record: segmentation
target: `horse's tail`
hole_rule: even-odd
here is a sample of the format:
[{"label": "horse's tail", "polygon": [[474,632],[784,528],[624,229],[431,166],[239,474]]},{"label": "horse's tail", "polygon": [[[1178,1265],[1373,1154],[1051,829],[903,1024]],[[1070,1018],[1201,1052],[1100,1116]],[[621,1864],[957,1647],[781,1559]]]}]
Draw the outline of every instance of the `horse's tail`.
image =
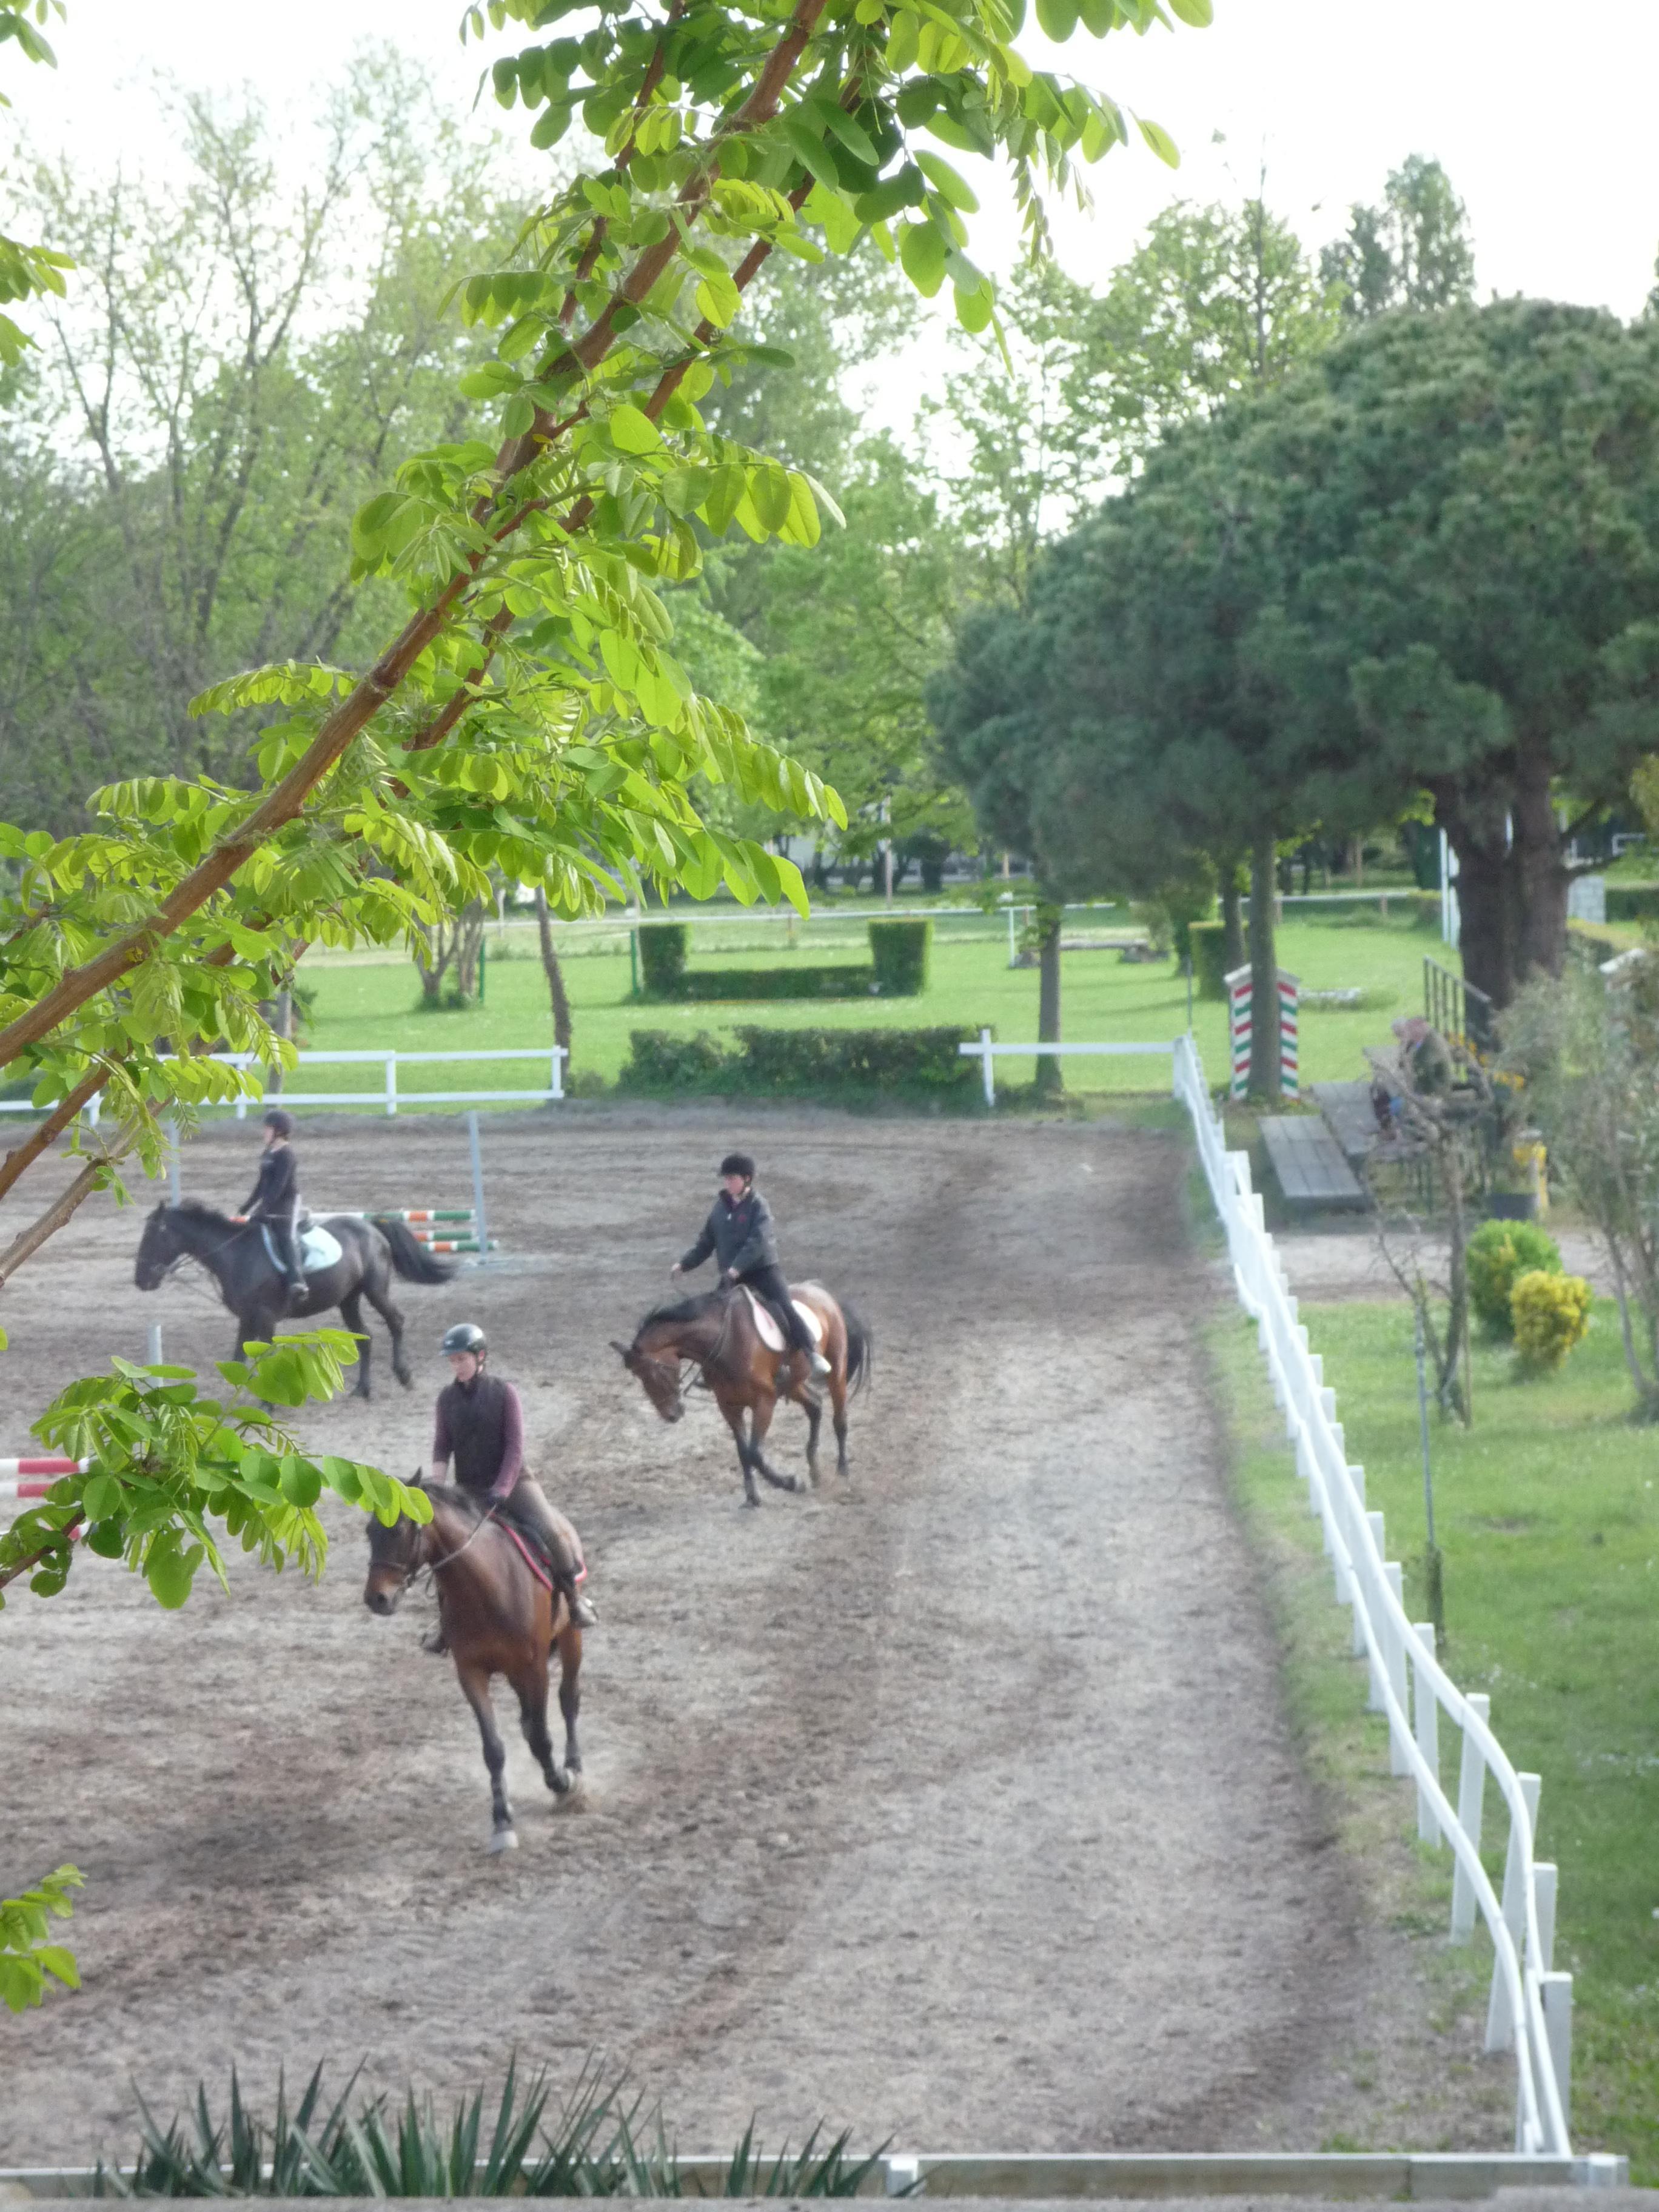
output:
[{"label": "horse's tail", "polygon": [[392,1216],[373,1215],[368,1217],[387,1242],[394,1270],[401,1279],[420,1284],[436,1285],[449,1282],[457,1272],[455,1265],[435,1255],[416,1237],[405,1222]]},{"label": "horse's tail", "polygon": [[873,1336],[851,1305],[842,1300],[842,1310],[847,1338],[847,1376],[851,1395],[857,1395],[870,1382],[873,1349]]}]

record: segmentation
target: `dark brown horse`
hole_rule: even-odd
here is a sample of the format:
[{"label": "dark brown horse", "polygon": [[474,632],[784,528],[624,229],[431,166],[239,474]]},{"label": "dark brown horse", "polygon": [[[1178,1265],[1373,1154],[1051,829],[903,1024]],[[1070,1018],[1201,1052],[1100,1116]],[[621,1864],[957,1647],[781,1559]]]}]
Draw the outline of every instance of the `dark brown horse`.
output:
[{"label": "dark brown horse", "polygon": [[404,1223],[394,1217],[320,1216],[315,1224],[330,1231],[341,1248],[336,1262],[305,1275],[306,1300],[290,1310],[287,1275],[272,1256],[260,1224],[226,1215],[199,1201],[188,1200],[177,1206],[158,1205],[147,1219],[134,1268],[138,1290],[154,1291],[186,1260],[197,1261],[215,1278],[224,1305],[237,1317],[236,1358],[249,1340],[270,1341],[282,1318],[307,1319],[337,1307],[361,1347],[355,1395],[369,1397],[372,1341],[363,1323],[362,1302],[366,1297],[391,1331],[393,1372],[406,1389],[413,1380],[403,1348],[403,1316],[389,1295],[392,1277],[432,1286],[450,1281],[456,1269],[421,1246]]},{"label": "dark brown horse", "polygon": [[[425,1489],[434,1508],[430,1522],[422,1526],[404,1515],[388,1527],[374,1517],[368,1522],[370,1564],[364,1592],[365,1603],[379,1615],[391,1615],[415,1577],[429,1568],[436,1591],[441,1626],[462,1689],[477,1720],[493,1800],[492,1854],[517,1847],[503,1778],[506,1753],[491,1706],[491,1677],[504,1674],[519,1698],[522,1730],[552,1792],[563,1796],[582,1768],[576,1729],[583,1632],[572,1617],[568,1595],[533,1571],[514,1533],[490,1509],[489,1500],[456,1488],[434,1486]],[[547,1723],[550,1653],[556,1645],[562,1662],[559,1700],[566,1730],[564,1768],[555,1761]]]},{"label": "dark brown horse", "polygon": [[[771,1348],[763,1340],[749,1297],[741,1289],[727,1288],[659,1307],[644,1316],[629,1346],[611,1340],[627,1368],[638,1377],[659,1415],[671,1423],[683,1417],[687,1366],[697,1369],[715,1399],[736,1442],[748,1506],[759,1505],[755,1474],[783,1490],[801,1491],[817,1483],[817,1451],[823,1399],[810,1383],[804,1353]],[[832,1368],[825,1384],[832,1407],[839,1474],[848,1473],[846,1407],[848,1396],[868,1379],[872,1344],[868,1332],[854,1312],[815,1283],[791,1285],[793,1299],[817,1316],[822,1333],[821,1350]],[[805,1410],[809,1424],[806,1455],[811,1483],[777,1472],[765,1455],[764,1443],[780,1395],[792,1400]]]}]

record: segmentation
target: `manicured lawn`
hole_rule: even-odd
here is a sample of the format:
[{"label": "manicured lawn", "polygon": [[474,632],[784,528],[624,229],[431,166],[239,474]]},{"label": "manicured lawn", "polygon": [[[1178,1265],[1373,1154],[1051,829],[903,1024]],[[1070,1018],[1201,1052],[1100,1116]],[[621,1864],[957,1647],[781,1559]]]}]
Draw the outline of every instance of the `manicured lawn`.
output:
[{"label": "manicured lawn", "polygon": [[[1437,1533],[1443,1557],[1450,1671],[1463,1687],[1491,1693],[1492,1723],[1517,1768],[1540,1774],[1540,1855],[1560,1865],[1557,1964],[1575,1974],[1574,2138],[1585,2147],[1626,2151],[1635,2180],[1659,2183],[1659,1431],[1631,1425],[1615,1308],[1598,1302],[1592,1334],[1556,1378],[1516,1382],[1504,1348],[1477,1349],[1474,1431],[1431,1425]],[[1386,1513],[1389,1552],[1404,1564],[1408,1610],[1422,1619],[1425,1522],[1410,1316],[1406,1308],[1355,1304],[1300,1309],[1336,1395],[1351,1456],[1366,1468],[1368,1500]],[[1257,1439],[1243,1475],[1251,1488],[1270,1483],[1273,1459],[1283,1474],[1279,1508],[1301,1518],[1284,1447]],[[1413,1799],[1399,1788],[1399,1822],[1413,1820]],[[1317,1546],[1314,1523],[1302,1517],[1302,1540]]]},{"label": "manicured lawn", "polygon": [[[1038,979],[1033,969],[1010,969],[1002,925],[970,911],[937,931],[928,990],[918,999],[650,1006],[632,1002],[627,950],[569,952],[563,963],[574,1014],[575,1069],[614,1082],[635,1027],[727,1034],[739,1024],[902,1027],[952,1024],[993,1026],[1001,1042],[1036,1037]],[[508,952],[487,958],[485,1006],[455,1012],[417,1012],[418,981],[409,963],[308,960],[303,979],[319,993],[310,1042],[317,1050],[393,1047],[400,1050],[479,1050],[550,1042],[550,1012],[532,930],[511,930]],[[1372,911],[1283,926],[1280,959],[1310,988],[1359,988],[1368,995],[1358,1010],[1305,1009],[1301,1038],[1303,1081],[1362,1074],[1361,1045],[1384,1040],[1393,1015],[1421,1008],[1421,957],[1440,952],[1437,937],[1396,913],[1385,923]],[[1186,987],[1174,963],[1127,964],[1110,950],[1067,952],[1063,962],[1063,1034],[1072,1041],[1170,1040],[1186,1026]],[[792,951],[783,926],[709,922],[695,924],[690,958],[695,968],[765,965],[793,958],[865,960],[868,947],[861,928],[799,928]],[[1166,1085],[1166,1064],[1145,1058],[1067,1061],[1066,1083],[1079,1091],[1151,1091]],[[399,1083],[404,1091],[530,1084],[533,1069],[406,1070]],[[1212,1081],[1223,1079],[1226,1051],[1224,1009],[1199,1000],[1194,1023]],[[309,1069],[303,1088],[370,1088],[374,1079],[354,1070]],[[1125,927],[1127,915],[1102,908],[1097,915],[1068,917],[1067,933],[1080,935]],[[999,1061],[998,1083],[1030,1084],[1034,1061]]]}]

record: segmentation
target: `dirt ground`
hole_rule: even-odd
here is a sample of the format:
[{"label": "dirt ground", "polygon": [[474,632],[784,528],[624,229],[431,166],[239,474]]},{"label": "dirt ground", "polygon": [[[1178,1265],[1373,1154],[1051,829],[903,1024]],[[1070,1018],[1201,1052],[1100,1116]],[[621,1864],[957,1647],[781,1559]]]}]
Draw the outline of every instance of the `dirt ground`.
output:
[{"label": "dirt ground", "polygon": [[[1510,2077],[1503,2064],[1448,2108],[1449,2057],[1405,1937],[1377,1924],[1284,1723],[1259,1571],[1231,1511],[1198,1333],[1225,1286],[1195,1255],[1182,1211],[1188,1157],[1176,1139],[1111,1127],[961,1124],[580,1107],[487,1123],[489,1201],[501,1260],[447,1290],[404,1290],[418,1387],[319,1413],[311,1441],[406,1473],[425,1457],[442,1326],[476,1316],[524,1393],[532,1461],[585,1535],[601,1616],[583,1672],[586,1811],[556,1813],[515,1729],[508,1761],[522,1849],[489,1859],[487,1778],[450,1668],[419,1652],[426,1600],[384,1623],[362,1606],[362,1525],[342,1508],[321,1585],[238,1569],[228,1599],[205,1582],[182,1614],[163,1616],[116,1564],[82,1559],[64,1598],[15,1601],[0,1624],[0,1892],[68,1857],[88,1876],[73,1929],[86,1986],[0,2028],[0,2165],[57,2163],[131,2149],[135,2080],[161,2112],[235,2062],[256,2096],[319,2058],[440,2095],[498,2075],[511,2051],[568,2078],[591,2050],[631,2070],[688,2149],[729,2146],[755,2112],[769,2142],[823,2118],[910,2149],[1316,2148],[1334,2131],[1364,2142],[1376,2113],[1420,2112],[1420,2148],[1502,2146]],[[789,1264],[854,1299],[875,1333],[875,1389],[854,1406],[853,1479],[744,1512],[732,1452],[711,1406],[665,1427],[613,1355],[702,1218],[719,1152],[746,1135],[759,1151]],[[63,1383],[165,1322],[167,1357],[201,1365],[226,1349],[228,1325],[200,1277],[143,1297],[131,1282],[138,1222],[100,1200],[54,1242],[6,1301],[14,1412],[0,1450],[27,1449],[27,1419]],[[303,1133],[304,1186],[315,1208],[465,1202],[471,1195],[459,1122],[313,1122]],[[249,1133],[219,1129],[191,1147],[185,1189],[233,1202],[251,1182]],[[777,1456],[799,1465],[799,1416],[785,1413]]]}]

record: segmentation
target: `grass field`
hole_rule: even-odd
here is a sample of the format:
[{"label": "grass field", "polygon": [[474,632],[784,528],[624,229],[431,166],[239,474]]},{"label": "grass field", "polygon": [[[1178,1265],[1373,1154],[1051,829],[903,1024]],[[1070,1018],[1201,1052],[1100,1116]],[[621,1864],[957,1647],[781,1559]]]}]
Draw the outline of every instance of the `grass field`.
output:
[{"label": "grass field", "polygon": [[[563,963],[574,1016],[574,1069],[614,1083],[635,1027],[726,1034],[738,1024],[912,1027],[946,1024],[990,1024],[1002,1042],[1036,1038],[1038,980],[1034,969],[1010,969],[1001,920],[968,910],[936,933],[929,988],[919,999],[643,1006],[632,1001],[627,949],[568,951]],[[419,982],[410,963],[313,957],[302,973],[318,995],[308,1043],[315,1049],[482,1050],[550,1042],[550,1015],[532,930],[513,929],[507,957],[491,945],[483,1007],[418,1012]],[[1305,1009],[1301,1036],[1303,1082],[1361,1074],[1360,1046],[1385,1039],[1393,1016],[1422,1008],[1422,956],[1440,951],[1438,938],[1396,909],[1386,922],[1372,909],[1285,922],[1280,936],[1280,961],[1310,988],[1360,988],[1366,995],[1358,1009]],[[1170,1040],[1186,1027],[1186,987],[1175,963],[1126,964],[1112,949],[1071,951],[1063,957],[1063,1034],[1068,1041]],[[794,957],[865,959],[868,945],[861,927],[802,927],[791,950],[783,927],[697,921],[690,959],[699,969],[769,964]],[[1158,1091],[1167,1079],[1159,1061],[1111,1059],[1066,1062],[1066,1085],[1079,1092]],[[534,1072],[485,1066],[400,1071],[403,1091],[530,1084]],[[1224,1007],[1197,1001],[1194,1024],[1212,1079],[1221,1080],[1227,1051]],[[369,1088],[375,1079],[358,1070],[307,1069],[304,1089]],[[1127,915],[1104,908],[1068,919],[1067,934],[1088,935],[1125,927]],[[1012,1059],[998,1062],[998,1084],[1029,1085],[1036,1063]]]},{"label": "grass field", "polygon": [[[1592,1334],[1558,1377],[1520,1383],[1504,1347],[1476,1348],[1474,1430],[1432,1426],[1437,1534],[1443,1557],[1450,1672],[1463,1687],[1491,1693],[1493,1725],[1517,1768],[1540,1773],[1540,1853],[1561,1869],[1556,1964],[1575,1974],[1573,2136],[1582,2146],[1627,2152],[1635,2181],[1659,2184],[1659,1437],[1625,1418],[1630,1400],[1613,1305],[1598,1302]],[[1300,1310],[1335,1391],[1351,1455],[1366,1468],[1368,1501],[1387,1515],[1389,1553],[1402,1560],[1411,1616],[1426,1617],[1422,1571],[1425,1523],[1410,1313],[1405,1306],[1304,1304]],[[1320,1544],[1288,1463],[1280,1425],[1256,1380],[1254,1335],[1243,1328],[1228,1329],[1221,1352],[1243,1446],[1239,1479],[1246,1506],[1316,1560]],[[1326,1654],[1316,1680],[1303,1668],[1300,1695],[1311,1730],[1340,1767],[1361,1735],[1358,1668]],[[1384,1787],[1386,1739],[1376,1721],[1363,1723],[1366,1789]],[[1310,1574],[1313,1605],[1346,1636],[1322,1562]],[[1423,1869],[1436,1911],[1444,1902],[1449,1854]],[[1400,1828],[1415,1821],[1413,1794],[1389,1784]],[[1448,1946],[1447,1972],[1462,1970]]]}]

